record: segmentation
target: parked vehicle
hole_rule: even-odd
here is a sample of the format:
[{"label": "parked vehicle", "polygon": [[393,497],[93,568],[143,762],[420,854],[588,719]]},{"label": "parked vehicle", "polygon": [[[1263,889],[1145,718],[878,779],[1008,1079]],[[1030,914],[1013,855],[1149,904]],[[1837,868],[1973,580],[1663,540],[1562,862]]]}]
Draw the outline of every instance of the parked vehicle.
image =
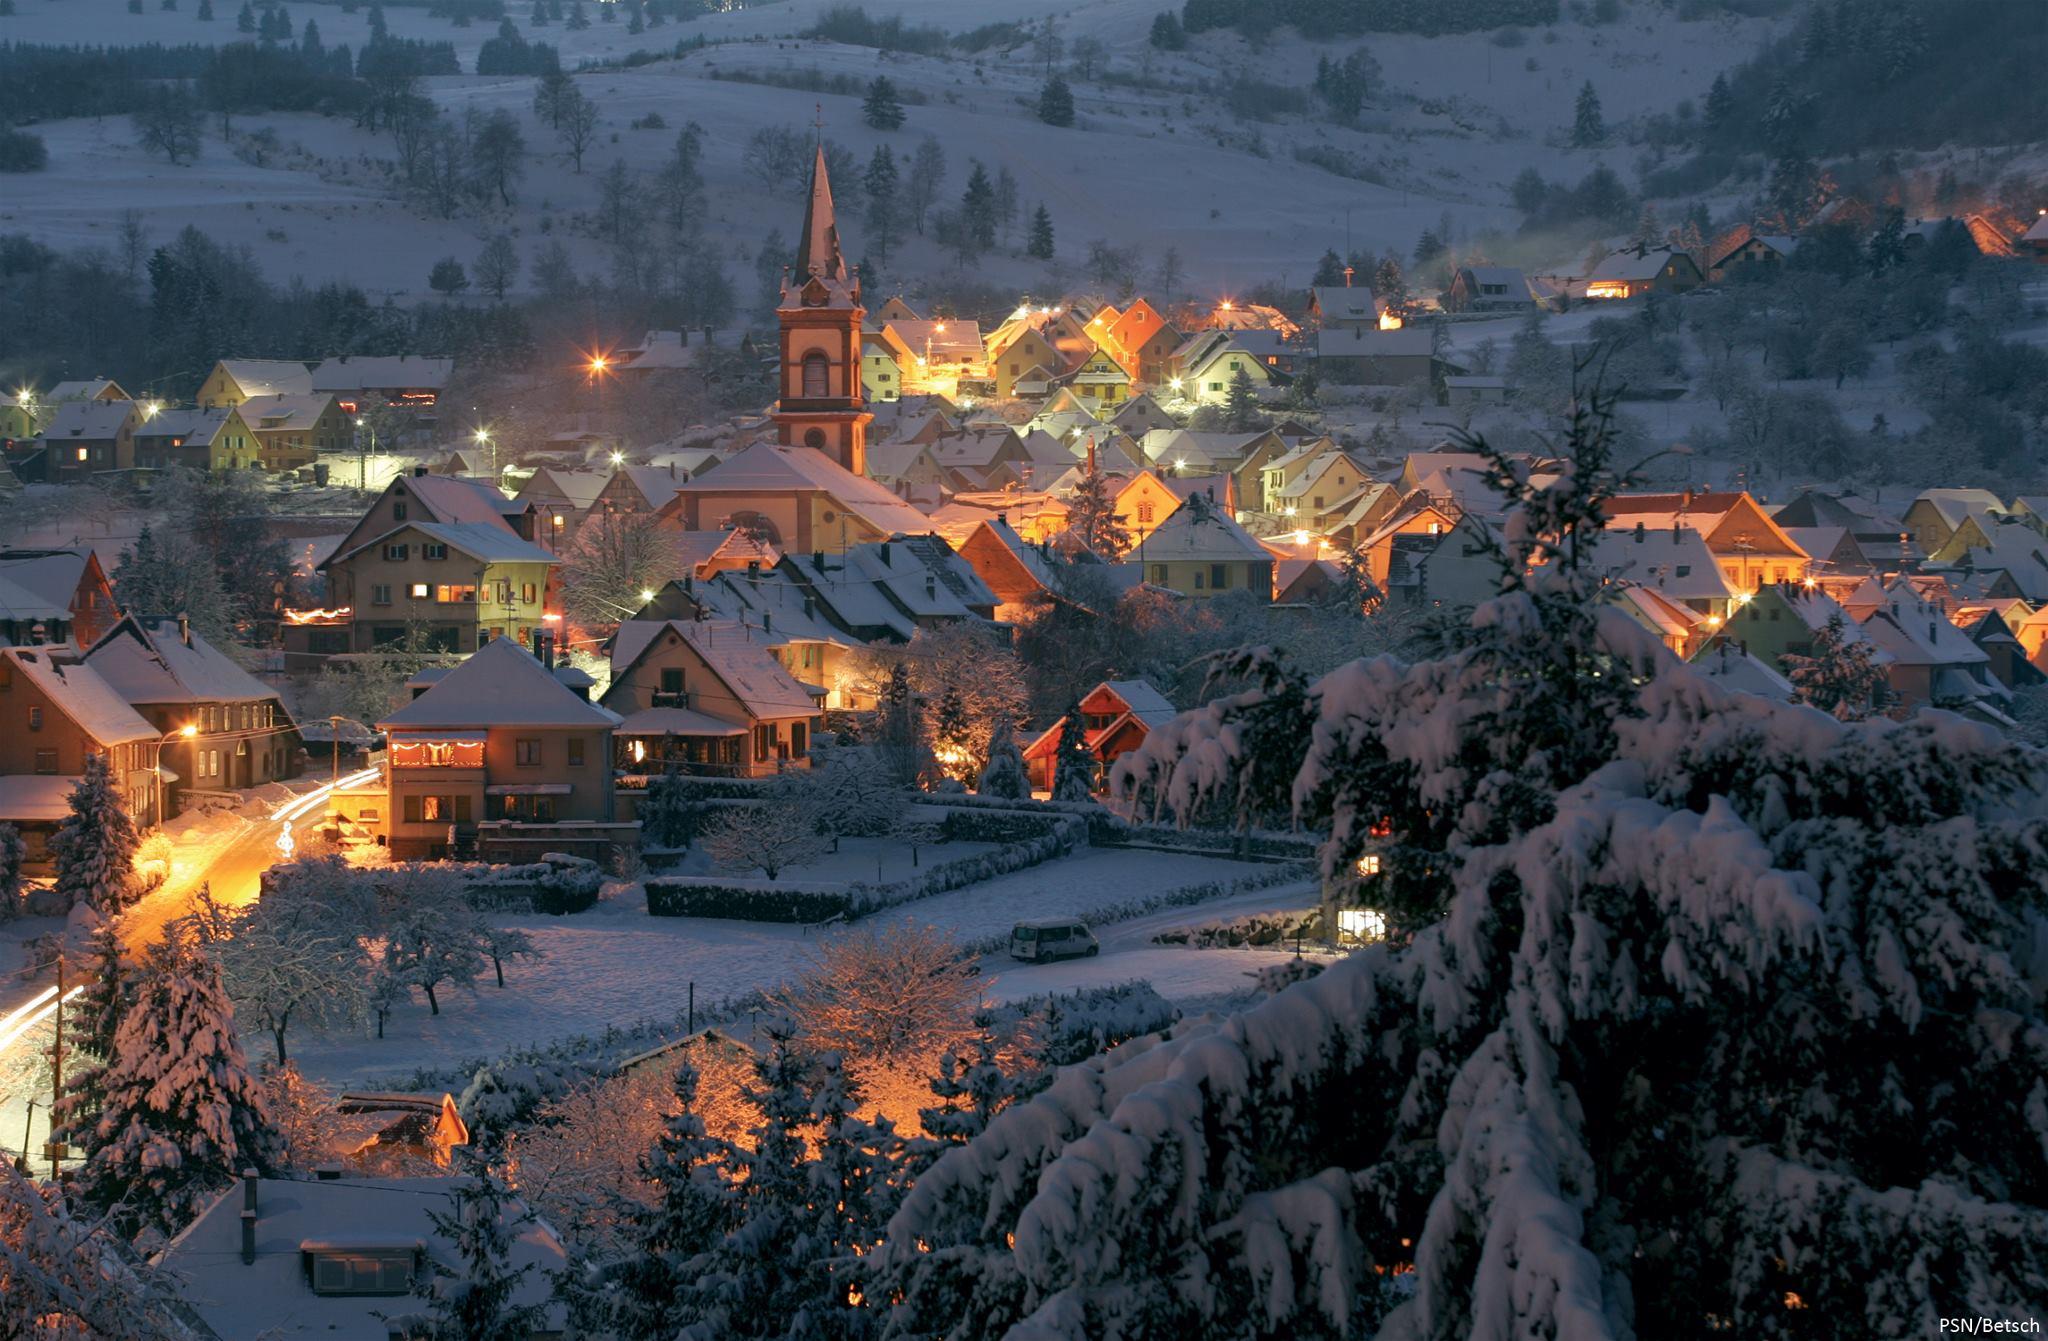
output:
[{"label": "parked vehicle", "polygon": [[1009,952],[1014,959],[1029,962],[1044,962],[1073,957],[1093,957],[1099,953],[1099,944],[1091,931],[1083,922],[1073,918],[1056,918],[1021,922],[1013,928]]}]

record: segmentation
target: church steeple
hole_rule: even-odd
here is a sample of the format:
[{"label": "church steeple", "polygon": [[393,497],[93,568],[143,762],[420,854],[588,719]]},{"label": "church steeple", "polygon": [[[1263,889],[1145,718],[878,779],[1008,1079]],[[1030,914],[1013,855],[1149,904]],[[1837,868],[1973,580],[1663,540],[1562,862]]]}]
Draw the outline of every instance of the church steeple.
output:
[{"label": "church steeple", "polygon": [[815,152],[803,225],[793,266],[785,273],[777,315],[781,333],[780,397],[773,413],[781,443],[820,450],[854,474],[864,473],[867,414],[862,379],[862,309],[859,280],[848,268],[842,251],[822,139]]}]

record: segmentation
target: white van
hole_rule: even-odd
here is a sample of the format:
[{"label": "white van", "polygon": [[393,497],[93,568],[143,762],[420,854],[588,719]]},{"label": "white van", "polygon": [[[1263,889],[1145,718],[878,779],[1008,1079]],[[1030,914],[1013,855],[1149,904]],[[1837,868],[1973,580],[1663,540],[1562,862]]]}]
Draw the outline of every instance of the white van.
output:
[{"label": "white van", "polygon": [[1019,961],[1042,962],[1073,957],[1093,957],[1099,953],[1099,943],[1086,925],[1075,918],[1052,918],[1017,923],[1013,928],[1010,945],[1010,955]]}]

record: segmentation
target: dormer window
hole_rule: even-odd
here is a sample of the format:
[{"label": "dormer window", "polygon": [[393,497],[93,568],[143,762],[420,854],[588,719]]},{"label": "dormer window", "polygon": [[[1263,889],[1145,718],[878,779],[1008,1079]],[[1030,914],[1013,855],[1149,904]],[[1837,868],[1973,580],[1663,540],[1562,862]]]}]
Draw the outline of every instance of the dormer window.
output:
[{"label": "dormer window", "polygon": [[410,1293],[424,1245],[417,1240],[379,1243],[367,1241],[359,1243],[306,1240],[299,1246],[308,1284],[315,1295],[371,1295],[402,1296]]}]

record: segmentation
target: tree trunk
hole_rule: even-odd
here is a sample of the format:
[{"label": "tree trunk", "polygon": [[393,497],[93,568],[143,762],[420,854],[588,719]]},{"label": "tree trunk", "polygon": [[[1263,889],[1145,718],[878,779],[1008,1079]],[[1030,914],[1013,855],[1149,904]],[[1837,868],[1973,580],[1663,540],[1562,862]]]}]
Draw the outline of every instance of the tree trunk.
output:
[{"label": "tree trunk", "polygon": [[493,953],[492,960],[497,984],[501,989],[505,987],[505,982],[502,967],[502,962],[499,954]]},{"label": "tree trunk", "polygon": [[433,983],[425,983],[423,989],[430,1005],[430,1014],[438,1016],[438,1003]]},{"label": "tree trunk", "polygon": [[286,1023],[281,1021],[271,1029],[274,1037],[277,1063],[281,1068],[288,1061],[285,1041],[286,1029]]}]

